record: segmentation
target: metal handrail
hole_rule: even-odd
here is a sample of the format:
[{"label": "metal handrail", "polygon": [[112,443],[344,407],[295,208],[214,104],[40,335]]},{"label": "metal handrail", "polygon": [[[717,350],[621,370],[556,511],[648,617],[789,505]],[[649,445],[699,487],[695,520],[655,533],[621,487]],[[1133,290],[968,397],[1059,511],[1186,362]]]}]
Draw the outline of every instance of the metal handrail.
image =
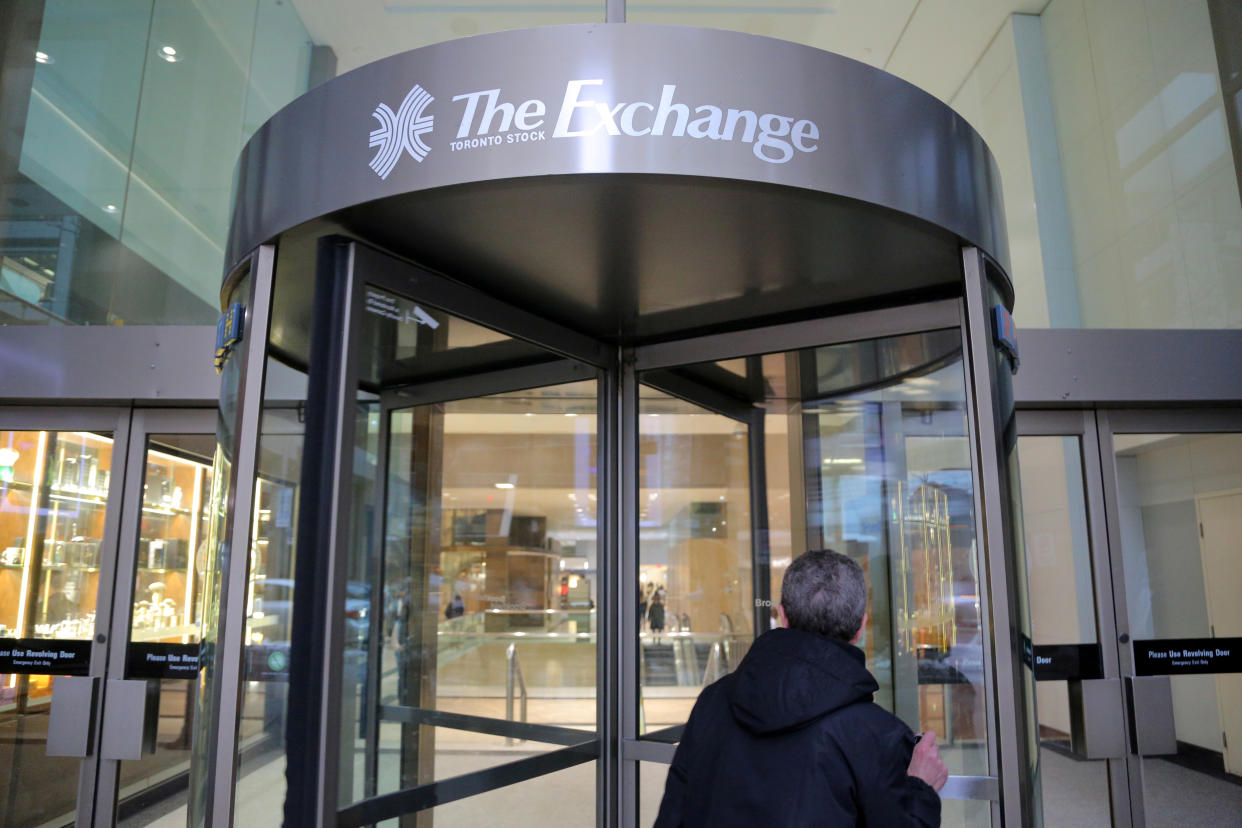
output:
[{"label": "metal handrail", "polygon": [[[515,693],[515,683],[520,692],[520,722],[527,723],[527,712],[528,694],[517,653],[515,643],[509,645],[506,652],[507,667],[506,680],[506,720],[513,721]],[[516,740],[511,737],[506,737],[506,745],[513,745]],[[526,742],[525,737],[519,741]]]},{"label": "metal handrail", "polygon": [[705,687],[719,679],[727,670],[722,673],[722,663],[723,659],[721,643],[718,639],[717,641],[713,643],[708,661],[705,668],[701,684]]}]

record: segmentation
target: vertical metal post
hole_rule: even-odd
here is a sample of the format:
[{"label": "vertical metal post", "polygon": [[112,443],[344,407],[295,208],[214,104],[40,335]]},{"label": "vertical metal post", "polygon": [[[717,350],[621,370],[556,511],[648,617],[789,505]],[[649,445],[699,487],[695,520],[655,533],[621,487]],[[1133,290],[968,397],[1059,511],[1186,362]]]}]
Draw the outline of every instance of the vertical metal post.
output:
[{"label": "vertical metal post", "polygon": [[[1112,463],[1111,432],[1106,414],[1101,415],[1103,426],[1093,412],[1085,412],[1081,438],[1082,466],[1090,542],[1092,575],[1094,584],[1096,616],[1104,677],[1117,677],[1121,675],[1120,658],[1130,650],[1118,644],[1118,618],[1114,590],[1119,582],[1124,590],[1124,574],[1117,580],[1110,553],[1111,546],[1105,494],[1105,468],[1111,470],[1107,476],[1115,482],[1115,467]],[[1131,758],[1107,760],[1113,820],[1116,825],[1144,825],[1141,796],[1136,806],[1131,802],[1130,771]],[[1107,440],[1109,456],[1107,461],[1101,449]],[[1118,705],[1125,705],[1123,694],[1117,700]],[[1107,437],[1101,439],[1100,430],[1108,431]]]},{"label": "vertical metal post", "polygon": [[[133,610],[133,581],[136,562],[137,544],[142,516],[143,486],[145,471],[147,429],[145,412],[131,412],[126,442],[114,442],[112,481],[121,480],[123,494],[119,501],[126,506],[121,516],[119,536],[114,555],[102,557],[103,562],[112,562],[111,594],[112,603],[108,649],[109,670],[105,678],[123,678],[131,615]],[[100,760],[97,786],[94,826],[114,825],[120,763],[115,760]],[[101,683],[106,690],[108,681]]]},{"label": "vertical metal post", "polygon": [[626,23],[626,0],[606,0],[605,13],[605,22],[610,23]]},{"label": "vertical metal post", "polygon": [[327,577],[321,596],[325,599],[315,620],[322,626],[322,666],[319,716],[321,721],[318,778],[320,797],[316,825],[335,826],[337,809],[342,797],[340,782],[342,755],[343,613],[338,610],[344,606],[354,508],[354,469],[358,376],[356,355],[360,332],[361,279],[355,268],[355,245],[349,244],[339,262],[345,264],[344,283],[336,291],[334,327],[324,333],[330,337],[333,356],[329,366],[329,392],[325,400],[329,408],[329,421],[334,421],[335,432],[327,431],[325,440],[333,462],[328,471],[331,476],[327,486],[331,494],[327,539],[330,545],[324,573]]},{"label": "vertical metal post", "polygon": [[[1105,666],[1113,656],[1117,657],[1117,674],[1123,677],[1135,675],[1131,647],[1118,646],[1122,634],[1129,636],[1130,629],[1127,585],[1125,578],[1120,512],[1119,487],[1112,421],[1109,412],[1097,412],[1096,453],[1102,486],[1100,498],[1103,503],[1109,553],[1107,573],[1097,572],[1097,588],[1111,599],[1114,622],[1111,639],[1103,639],[1105,628],[1101,627],[1101,648],[1105,654]],[[1144,760],[1137,755],[1133,742],[1135,734],[1126,732],[1127,756],[1120,760],[1110,760],[1110,781],[1113,793],[1114,815],[1121,816],[1128,811],[1129,825],[1141,828],[1147,824],[1144,794]]]},{"label": "vertical metal post", "polygon": [[55,277],[52,287],[51,311],[61,318],[68,318],[71,289],[73,281],[76,250],[80,232],[81,217],[77,215],[69,214],[62,217],[57,253]]},{"label": "vertical metal post", "polygon": [[375,508],[373,520],[373,537],[377,548],[367,563],[367,579],[371,590],[364,705],[365,748],[364,759],[364,796],[376,796],[378,788],[380,723],[379,716],[381,693],[385,594],[386,537],[388,508],[387,485],[389,466],[389,440],[391,428],[392,396],[382,394],[379,407],[378,436],[375,488]]},{"label": "vertical metal post", "polygon": [[[804,517],[805,545],[803,551],[825,548],[829,541],[824,529],[823,494],[819,418],[816,413],[806,413],[799,404],[800,420],[796,433],[801,435],[800,455],[798,459],[803,496],[801,502]],[[786,374],[791,382],[796,381],[797,398],[804,402],[809,395],[813,398],[818,395],[814,350],[802,350],[786,355]],[[791,446],[791,464],[794,450]],[[791,465],[791,477],[795,468]]]},{"label": "vertical metal post", "polygon": [[638,502],[640,471],[638,392],[639,386],[633,350],[625,349],[621,354],[620,368],[612,387],[618,388],[617,419],[613,426],[617,456],[614,479],[618,481],[619,491],[613,499],[619,507],[613,537],[617,539],[617,611],[611,614],[619,620],[615,657],[617,682],[611,686],[619,688],[619,731],[615,743],[606,745],[607,750],[614,755],[618,774],[618,806],[607,826],[633,826],[638,824],[638,762],[621,758],[622,741],[637,739],[639,734],[639,658],[637,589],[639,559],[638,536]]},{"label": "vertical metal post", "polygon": [[[807,475],[805,467],[804,448],[809,448],[805,441],[803,432],[805,419],[802,409],[800,387],[789,389],[790,408],[784,416],[787,431],[785,448],[789,491],[789,521],[791,558],[795,558],[809,548],[807,508]],[[797,376],[790,369],[794,355],[786,354],[786,377]]]},{"label": "vertical metal post", "polygon": [[1026,760],[1037,748],[1037,734],[1029,731],[1036,725],[1025,714],[1026,699],[1024,686],[1027,682],[1021,655],[1023,634],[1020,615],[1026,603],[1018,593],[1026,581],[1014,568],[1025,565],[1012,546],[1007,453],[1003,441],[1003,422],[990,318],[989,290],[982,253],[975,247],[963,248],[966,317],[964,330],[969,371],[968,395],[973,433],[972,448],[981,485],[976,487],[976,531],[986,562],[991,626],[993,674],[995,678],[995,730],[990,735],[997,752],[1001,793],[1000,810],[1003,824],[1014,826],[1036,825],[1038,787],[1033,773],[1027,773]]},{"label": "vertical metal post", "polygon": [[250,295],[244,335],[244,350],[233,357],[243,359],[237,394],[237,408],[233,436],[233,463],[227,501],[231,506],[223,536],[229,547],[222,576],[213,686],[209,697],[216,700],[208,714],[213,720],[209,728],[198,730],[216,734],[208,756],[205,825],[232,825],[243,668],[245,614],[251,523],[257,475],[257,462],[266,354],[276,250],[272,245],[264,245],[253,255],[250,276]]},{"label": "vertical metal post", "polygon": [[766,467],[765,409],[757,406],[751,413],[748,420],[748,433],[750,516],[753,591],[752,602],[753,633],[756,639],[770,629],[771,595],[769,524]]},{"label": "vertical metal post", "polygon": [[353,395],[349,355],[353,329],[351,313],[355,291],[352,275],[353,246],[342,238],[328,237],[319,240],[299,514],[292,631],[290,653],[288,713],[285,824],[304,826],[334,824],[337,801],[337,767],[338,763],[342,618],[332,615],[332,608],[340,605],[344,557],[341,552],[350,525],[349,493],[352,487]]},{"label": "vertical metal post", "polygon": [[616,826],[619,820],[620,738],[621,718],[618,689],[620,682],[619,634],[621,606],[628,593],[620,577],[617,493],[619,442],[617,427],[619,416],[619,369],[615,364],[597,373],[597,519],[596,538],[599,605],[596,612],[597,682],[597,727],[601,748],[597,768],[596,826]]}]

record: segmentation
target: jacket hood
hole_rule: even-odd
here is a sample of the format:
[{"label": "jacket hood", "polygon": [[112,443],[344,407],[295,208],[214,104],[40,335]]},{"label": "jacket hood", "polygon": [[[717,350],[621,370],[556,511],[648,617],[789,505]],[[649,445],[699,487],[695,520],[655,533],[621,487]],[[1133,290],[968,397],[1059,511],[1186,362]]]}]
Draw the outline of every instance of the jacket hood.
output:
[{"label": "jacket hood", "polygon": [[764,633],[753,644],[735,674],[727,692],[733,715],[740,724],[755,734],[770,734],[797,729],[833,711],[857,702],[870,700],[879,685],[866,669],[864,652],[852,645],[800,630],[781,628]]}]

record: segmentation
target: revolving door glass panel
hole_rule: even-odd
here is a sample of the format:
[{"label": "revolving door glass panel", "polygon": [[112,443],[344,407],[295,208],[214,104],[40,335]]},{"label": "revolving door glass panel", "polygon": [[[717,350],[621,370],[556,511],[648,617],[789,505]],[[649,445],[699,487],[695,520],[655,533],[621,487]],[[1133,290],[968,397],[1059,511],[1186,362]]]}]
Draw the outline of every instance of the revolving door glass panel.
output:
[{"label": "revolving door glass panel", "polygon": [[488,791],[517,782],[556,813],[521,808],[505,824],[583,824],[595,818],[595,765],[589,754],[502,782],[503,767],[593,741],[597,727],[598,482],[598,382],[593,370],[380,287],[365,286],[364,335],[355,359],[361,376],[356,406],[353,517],[342,604],[332,615],[343,618],[339,798],[342,805],[453,780],[480,779],[476,796],[435,796],[403,812],[419,811],[419,826],[443,818],[475,825],[495,802],[519,794]]},{"label": "revolving door glass panel", "polygon": [[[737,666],[756,635],[775,625],[782,576],[792,559],[810,549],[831,548],[858,560],[869,582],[868,623],[859,644],[880,687],[875,699],[917,731],[935,731],[951,775],[990,775],[981,578],[976,545],[975,492],[967,413],[966,380],[959,329],[950,329],[644,372],[640,406],[639,599],[640,723],[649,737],[665,741],[686,718],[701,688]],[[987,803],[945,800],[944,824],[990,824]],[[643,777],[643,813],[660,791]],[[651,607],[664,604],[661,631],[652,626]]]}]

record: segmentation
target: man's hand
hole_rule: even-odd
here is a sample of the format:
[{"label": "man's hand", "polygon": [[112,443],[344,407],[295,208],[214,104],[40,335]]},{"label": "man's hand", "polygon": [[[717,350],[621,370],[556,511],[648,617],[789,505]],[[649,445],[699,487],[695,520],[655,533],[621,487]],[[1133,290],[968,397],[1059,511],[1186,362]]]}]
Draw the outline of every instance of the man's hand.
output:
[{"label": "man's hand", "polygon": [[948,776],[948,770],[939,755],[939,751],[936,741],[936,734],[932,731],[926,731],[913,750],[912,758],[908,770],[908,775],[917,777],[921,779],[938,792],[946,783]]}]

